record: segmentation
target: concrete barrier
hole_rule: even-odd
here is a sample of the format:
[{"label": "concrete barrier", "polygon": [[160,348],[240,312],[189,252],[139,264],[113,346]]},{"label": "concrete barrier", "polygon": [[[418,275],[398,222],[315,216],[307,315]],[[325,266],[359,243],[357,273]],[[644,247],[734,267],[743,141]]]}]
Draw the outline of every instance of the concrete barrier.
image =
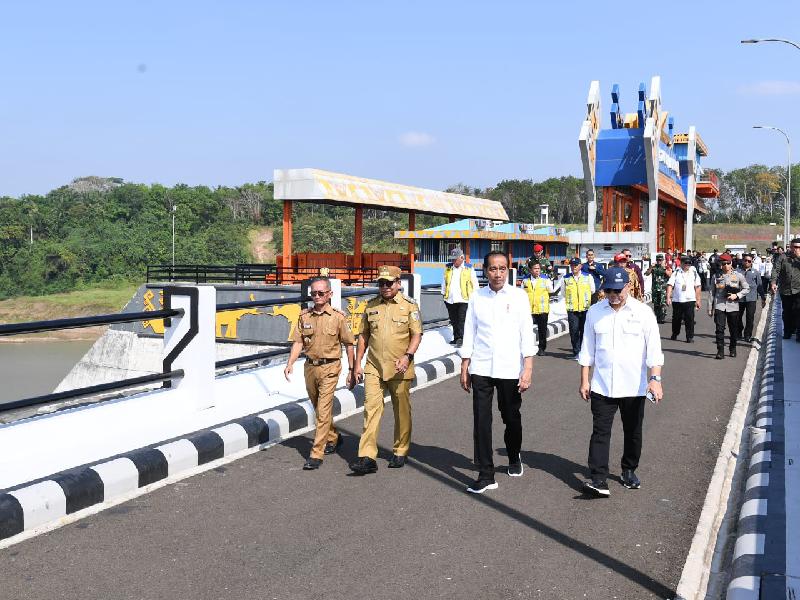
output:
[{"label": "concrete barrier", "polygon": [[[170,387],[41,415],[0,426],[0,547],[11,544],[175,480],[301,434],[314,429],[314,409],[307,398],[302,372],[303,360],[298,361],[291,382],[283,378],[284,359],[279,363],[214,376],[214,326],[213,289],[188,286],[168,292],[170,304],[184,308],[184,316],[167,322],[162,353],[164,370],[183,368],[186,374]],[[457,374],[460,367],[449,326],[426,330],[417,354],[412,392]],[[344,369],[336,390],[334,412],[337,420],[356,414],[363,409],[363,385],[347,391]],[[559,337],[567,331],[566,321],[555,304],[547,338]]]}]

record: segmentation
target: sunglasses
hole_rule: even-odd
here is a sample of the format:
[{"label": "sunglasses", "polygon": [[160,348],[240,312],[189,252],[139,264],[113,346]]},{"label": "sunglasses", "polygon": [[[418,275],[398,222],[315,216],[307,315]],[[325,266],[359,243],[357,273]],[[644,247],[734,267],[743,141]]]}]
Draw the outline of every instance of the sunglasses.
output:
[{"label": "sunglasses", "polygon": [[749,263],[753,261],[750,259],[743,259],[743,262]]},{"label": "sunglasses", "polygon": [[604,291],[608,294],[620,294],[623,290],[622,288],[618,289],[614,288],[608,288]]},{"label": "sunglasses", "polygon": [[721,261],[721,264],[724,265],[730,265],[732,264],[731,261]]},{"label": "sunglasses", "polygon": [[379,280],[378,285],[380,287],[390,287],[400,280],[387,281],[389,280]]},{"label": "sunglasses", "polygon": [[310,291],[308,296],[315,297],[321,297],[326,295],[331,292],[329,291]]}]

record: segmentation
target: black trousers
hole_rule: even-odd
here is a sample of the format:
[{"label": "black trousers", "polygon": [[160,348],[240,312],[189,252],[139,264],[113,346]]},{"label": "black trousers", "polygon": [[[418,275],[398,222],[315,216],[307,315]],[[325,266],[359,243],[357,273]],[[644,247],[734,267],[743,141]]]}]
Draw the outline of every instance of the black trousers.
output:
[{"label": "black trousers", "polygon": [[701,280],[701,291],[707,291],[707,273],[699,273],[699,276]]},{"label": "black trousers", "polygon": [[448,316],[453,329],[453,337],[454,341],[462,340],[463,336],[465,319],[468,307],[468,303],[450,303],[444,302],[448,312]]},{"label": "black trousers", "polygon": [[572,350],[573,354],[578,354],[581,348],[587,311],[567,311],[568,323]]},{"label": "black trousers", "polygon": [[591,391],[590,397],[593,420],[593,429],[590,441],[588,464],[593,479],[606,479],[609,472],[608,466],[612,426],[617,409],[619,409],[623,426],[624,438],[623,454],[620,467],[624,470],[634,470],[638,467],[642,446],[642,426],[644,413],[645,397],[641,396],[634,397],[610,398]]},{"label": "black trousers", "polygon": [[472,374],[474,431],[474,459],[479,467],[479,478],[493,480],[495,472],[493,458],[492,429],[492,402],[495,389],[497,390],[498,407],[505,427],[504,439],[509,463],[518,463],[522,438],[522,428],[520,410],[522,398],[518,390],[518,379],[500,379]]},{"label": "black trousers", "polygon": [[789,337],[796,332],[800,338],[800,329],[797,328],[800,324],[800,294],[788,295],[781,294],[783,328],[784,336]]},{"label": "black trousers", "polygon": [[532,314],[532,320],[537,330],[538,342],[538,349],[544,352],[546,350],[548,330],[547,325],[549,316],[547,312],[542,314]]},{"label": "black trousers", "polygon": [[696,302],[691,302],[673,302],[672,325],[672,336],[678,336],[680,332],[682,323],[685,323],[686,336],[687,340],[694,338],[695,314],[695,310]]},{"label": "black trousers", "polygon": [[724,338],[726,323],[728,330],[730,342],[729,347],[731,349],[736,348],[738,338],[739,326],[739,315],[738,311],[734,312],[715,310],[714,316],[715,326],[716,343],[718,350],[724,349]]},{"label": "black trousers", "polygon": [[739,331],[739,337],[744,340],[748,340],[752,337],[756,307],[756,301],[739,302],[739,317],[738,321]]}]

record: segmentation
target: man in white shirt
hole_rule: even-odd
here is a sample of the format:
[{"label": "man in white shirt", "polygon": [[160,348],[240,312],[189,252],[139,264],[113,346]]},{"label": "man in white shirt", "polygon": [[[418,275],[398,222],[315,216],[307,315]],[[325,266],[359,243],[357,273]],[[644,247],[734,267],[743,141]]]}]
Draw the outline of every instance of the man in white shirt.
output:
[{"label": "man in white shirt", "polygon": [[686,343],[694,343],[695,311],[700,309],[701,303],[701,294],[702,282],[700,277],[692,263],[691,256],[681,256],[681,267],[673,272],[667,284],[666,302],[668,306],[672,305],[673,310],[672,317],[672,331],[671,340],[676,340],[680,332],[682,322],[685,323],[686,335]]},{"label": "man in white shirt", "polygon": [[450,252],[451,264],[444,270],[441,290],[453,331],[453,339],[451,343],[458,347],[462,346],[464,324],[469,298],[479,287],[475,270],[469,265],[465,263],[465,256],[463,251],[460,247],[456,247]]},{"label": "man in white shirt", "polygon": [[484,257],[484,273],[488,279],[488,286],[480,289],[470,298],[466,318],[463,343],[460,353],[462,358],[460,383],[465,392],[473,391],[474,437],[474,459],[479,467],[478,479],[468,487],[467,492],[480,494],[489,489],[496,489],[492,439],[492,407],[494,391],[497,390],[498,405],[505,428],[504,438],[509,462],[508,471],[509,476],[522,476],[523,470],[520,455],[522,432],[520,410],[522,399],[521,394],[530,387],[535,349],[529,302],[525,291],[508,284],[508,258],[502,251],[491,251]]},{"label": "man in white shirt", "polygon": [[583,341],[578,361],[581,366],[580,396],[586,401],[591,401],[593,423],[588,462],[592,478],[583,484],[586,491],[598,497],[606,497],[610,495],[607,483],[611,431],[615,414],[619,408],[624,432],[624,448],[621,464],[621,482],[628,489],[638,489],[641,483],[635,472],[640,460],[642,441],[642,426],[646,394],[651,394],[655,403],[662,399],[661,370],[664,362],[658,325],[654,313],[647,305],[629,296],[629,277],[626,270],[615,267],[607,270],[603,285],[607,297],[590,308],[587,316]]}]

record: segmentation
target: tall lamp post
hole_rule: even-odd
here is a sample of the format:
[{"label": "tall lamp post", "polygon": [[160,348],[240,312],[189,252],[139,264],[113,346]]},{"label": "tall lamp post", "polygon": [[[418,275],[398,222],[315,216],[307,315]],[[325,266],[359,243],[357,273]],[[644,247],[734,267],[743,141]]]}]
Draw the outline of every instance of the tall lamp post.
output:
[{"label": "tall lamp post", "polygon": [[772,126],[767,126],[757,125],[752,128],[759,129],[769,129],[779,132],[785,137],[787,144],[787,192],[785,201],[784,220],[784,246],[789,243],[790,238],[791,220],[791,161],[791,148],[789,136],[782,129]]},{"label": "tall lamp post", "polygon": [[175,263],[175,217],[177,205],[174,201],[171,201],[170,206],[171,213],[172,217],[172,266],[174,269]]},{"label": "tall lamp post", "polygon": [[[790,197],[791,181],[791,162],[789,157],[787,169],[787,196],[785,204],[784,245],[789,242],[790,230],[791,223],[790,218],[791,196]],[[774,42],[787,44],[799,50],[800,50],[800,45],[793,41],[781,38],[759,38],[757,39],[749,39],[739,40],[743,44],[755,44],[765,42]],[[789,139],[785,132],[775,127],[757,127],[777,130],[785,136],[789,147],[789,156],[790,154],[790,146]]]}]

